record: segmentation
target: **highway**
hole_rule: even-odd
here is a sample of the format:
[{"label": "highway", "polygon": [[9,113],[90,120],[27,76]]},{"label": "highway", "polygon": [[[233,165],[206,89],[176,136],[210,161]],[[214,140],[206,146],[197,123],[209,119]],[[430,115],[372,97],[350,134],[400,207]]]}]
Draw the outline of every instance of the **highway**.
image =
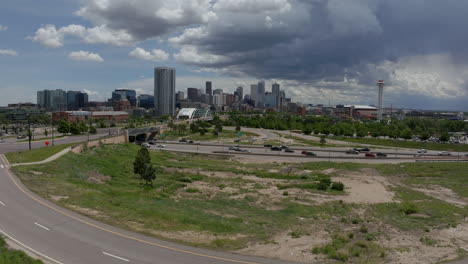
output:
[{"label": "highway", "polygon": [[[289,148],[295,152],[291,153],[283,151],[273,151],[269,148],[258,145],[227,145],[212,143],[197,143],[191,144],[169,141],[161,141],[151,146],[151,149],[156,150],[176,151],[193,153],[208,154],[226,154],[245,157],[249,157],[253,159],[273,159],[277,161],[288,162],[292,161],[297,162],[324,161],[343,162],[370,163],[391,163],[414,162],[416,153],[415,151],[407,150],[381,149],[371,149],[371,153],[376,153],[378,152],[385,153],[388,157],[366,157],[364,152],[357,154],[347,154],[344,152],[350,148],[328,148],[296,147],[292,146]],[[438,156],[437,151],[429,151],[416,159],[419,160],[468,160],[464,155],[458,156]],[[310,151],[318,156],[307,156],[302,154],[302,151]],[[237,147],[247,152],[236,151],[231,148]],[[164,148],[157,147],[162,144]]]}]

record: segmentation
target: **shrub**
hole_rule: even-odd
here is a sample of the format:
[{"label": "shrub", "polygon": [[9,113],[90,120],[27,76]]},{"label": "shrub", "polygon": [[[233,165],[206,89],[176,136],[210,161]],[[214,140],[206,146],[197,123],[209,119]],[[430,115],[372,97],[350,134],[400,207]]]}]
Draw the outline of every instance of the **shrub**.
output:
[{"label": "shrub", "polygon": [[299,232],[294,231],[288,234],[292,237],[292,238],[297,239],[301,237],[301,233]]},{"label": "shrub", "polygon": [[289,195],[288,191],[284,191],[283,194],[283,196],[288,196]]},{"label": "shrub", "polygon": [[199,189],[195,188],[187,188],[185,191],[188,193],[198,193],[201,191]]},{"label": "shrub", "polygon": [[358,219],[353,219],[352,222],[352,224],[357,224],[361,221]]},{"label": "shrub", "polygon": [[418,209],[416,205],[412,203],[407,202],[403,202],[400,206],[400,209],[404,214],[409,215],[413,214],[418,212]]},{"label": "shrub", "polygon": [[360,232],[363,233],[367,233],[368,232],[368,228],[367,227],[363,225],[362,227],[361,225]]},{"label": "shrub", "polygon": [[180,182],[191,183],[192,183],[192,180],[190,178],[186,177],[183,178],[177,180]]},{"label": "shrub", "polygon": [[344,189],[344,184],[340,182],[333,182],[331,188],[332,190],[343,191]]},{"label": "shrub", "polygon": [[330,178],[326,177],[325,178],[321,178],[319,182],[322,184],[326,185],[327,187],[331,185],[332,182]]}]

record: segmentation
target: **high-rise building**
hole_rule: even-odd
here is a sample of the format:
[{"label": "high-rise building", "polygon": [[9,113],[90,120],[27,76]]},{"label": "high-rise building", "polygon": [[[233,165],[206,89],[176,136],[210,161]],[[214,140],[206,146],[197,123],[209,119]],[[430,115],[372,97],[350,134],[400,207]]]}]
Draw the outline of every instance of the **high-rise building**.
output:
[{"label": "high-rise building", "polygon": [[273,85],[272,83],[272,93],[276,95],[277,96],[279,96],[280,92],[280,85],[278,83],[274,83]]},{"label": "high-rise building", "polygon": [[277,101],[279,97],[279,96],[275,95],[277,94],[267,92],[265,96],[265,106],[268,107],[273,108],[277,108]]},{"label": "high-rise building", "polygon": [[216,89],[213,91],[213,95],[218,94],[218,95],[222,95],[223,94],[223,90],[221,89]]},{"label": "high-rise building", "polygon": [[66,92],[60,89],[56,89],[58,90],[50,90],[38,91],[37,94],[37,103],[39,108],[42,108],[51,111],[66,111],[67,109],[67,96]]},{"label": "high-rise building", "polygon": [[112,94],[112,102],[124,101],[127,100],[129,101],[131,106],[136,107],[137,103],[137,97],[136,92],[135,90],[123,89],[116,89]]},{"label": "high-rise building", "polygon": [[265,104],[265,81],[260,81],[258,84],[257,93],[258,91],[257,100],[257,104],[255,104],[259,107],[263,107]]},{"label": "high-rise building", "polygon": [[211,81],[207,81],[206,84],[206,86],[205,93],[209,95],[212,95],[212,83]]},{"label": "high-rise building", "polygon": [[68,91],[67,94],[67,110],[71,111],[75,111],[84,108],[88,102],[88,94],[84,93],[80,91]]},{"label": "high-rise building", "polygon": [[179,90],[176,94],[176,101],[180,101],[185,99],[185,95],[184,92],[180,91]]},{"label": "high-rise building", "polygon": [[196,88],[187,88],[187,98],[192,102],[199,102],[198,89]]},{"label": "high-rise building", "polygon": [[176,74],[176,69],[172,68],[164,67],[155,68],[154,86],[155,106],[155,114],[158,116],[168,115],[173,116],[175,115],[175,96]]},{"label": "high-rise building", "polygon": [[224,97],[222,93],[220,94],[214,94],[213,97],[213,104],[216,106],[221,106],[219,107],[223,106],[224,102]]},{"label": "high-rise building", "polygon": [[256,106],[258,101],[257,102],[258,98],[258,85],[254,84],[251,85],[250,94],[250,100],[252,100],[253,101],[255,106]]},{"label": "high-rise building", "polygon": [[155,96],[146,94],[142,94],[138,97],[139,101],[139,107],[147,109],[151,109],[154,108],[154,97]]},{"label": "high-rise building", "polygon": [[242,101],[243,99],[243,87],[238,87],[235,92],[234,94],[237,96],[239,101]]}]

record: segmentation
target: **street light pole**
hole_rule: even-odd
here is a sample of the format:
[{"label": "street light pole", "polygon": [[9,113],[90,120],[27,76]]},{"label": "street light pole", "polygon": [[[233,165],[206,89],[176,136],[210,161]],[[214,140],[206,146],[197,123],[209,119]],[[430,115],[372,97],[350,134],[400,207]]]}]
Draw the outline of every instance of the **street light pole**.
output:
[{"label": "street light pole", "polygon": [[54,122],[52,118],[51,122],[52,126],[52,146],[54,146]]},{"label": "street light pole", "polygon": [[30,116],[29,114],[27,115],[28,121],[28,130],[29,146],[29,150],[33,149],[31,147],[32,134],[31,129],[31,125]]}]

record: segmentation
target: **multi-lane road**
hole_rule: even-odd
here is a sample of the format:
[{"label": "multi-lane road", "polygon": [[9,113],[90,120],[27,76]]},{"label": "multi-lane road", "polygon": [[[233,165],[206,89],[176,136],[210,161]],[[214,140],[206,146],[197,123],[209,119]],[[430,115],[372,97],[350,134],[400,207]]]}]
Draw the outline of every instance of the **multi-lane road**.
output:
[{"label": "multi-lane road", "polygon": [[215,263],[269,263],[274,264],[287,263],[282,261],[252,257],[212,251],[180,245],[130,232],[97,222],[60,207],[28,191],[9,170],[6,162],[2,156],[0,163],[0,234],[7,237],[11,241],[44,260],[48,263],[58,264],[131,263],[149,263],[173,264],[192,263],[196,264]]}]

